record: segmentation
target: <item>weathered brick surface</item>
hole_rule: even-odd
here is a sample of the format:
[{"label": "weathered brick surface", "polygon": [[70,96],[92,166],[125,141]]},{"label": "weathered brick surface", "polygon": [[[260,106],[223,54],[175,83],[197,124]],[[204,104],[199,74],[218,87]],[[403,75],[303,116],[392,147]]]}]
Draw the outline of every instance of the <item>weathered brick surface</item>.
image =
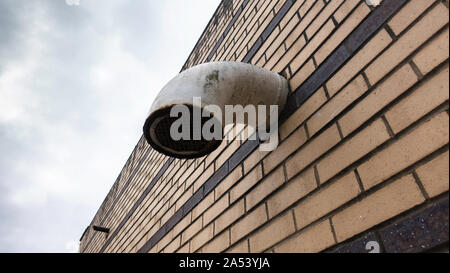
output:
[{"label": "weathered brick surface", "polygon": [[434,197],[440,194],[449,190],[449,153],[448,151],[443,154],[417,169],[417,173],[427,193],[430,197]]},{"label": "weathered brick surface", "polygon": [[413,59],[414,62],[422,73],[422,74],[426,74],[429,72],[439,64],[449,58],[449,30],[448,28],[435,39],[428,44],[427,44],[425,48],[418,53]]},{"label": "weathered brick surface", "polygon": [[365,189],[368,189],[388,178],[433,152],[449,142],[449,118],[447,113],[442,113],[426,122],[409,134],[403,137],[378,153],[358,167],[358,170]]},{"label": "weathered brick surface", "polygon": [[358,134],[340,146],[329,155],[327,156],[317,164],[318,171],[321,182],[325,182],[345,168],[356,161],[382,144],[390,138],[389,134],[382,120],[378,119]]},{"label": "weathered brick surface", "polygon": [[264,198],[279,187],[285,182],[285,178],[283,168],[281,165],[273,173],[269,175],[255,187],[252,191],[247,194],[245,199],[246,201],[246,209],[250,209],[260,202]]},{"label": "weathered brick surface", "polygon": [[442,70],[435,76],[422,83],[411,95],[401,101],[386,113],[386,118],[395,134],[404,129],[441,104],[449,99],[449,71],[448,66]]},{"label": "weathered brick surface", "polygon": [[337,181],[336,181],[307,198],[294,208],[294,212],[297,223],[297,228],[301,229],[306,226],[335,209],[338,208],[355,197],[360,193],[360,189],[354,173],[352,172]]},{"label": "weathered brick surface", "polygon": [[394,67],[421,45],[433,35],[437,31],[447,23],[449,19],[449,11],[443,4],[439,4],[415,25],[380,57],[366,70],[367,77],[372,84],[376,83]]},{"label": "weathered brick surface", "polygon": [[266,211],[265,204],[262,204],[231,227],[231,242],[232,244],[239,240],[243,237],[263,224],[267,221],[267,216]]},{"label": "weathered brick surface", "polygon": [[424,198],[419,189],[412,176],[408,175],[374,193],[339,213],[332,218],[338,242],[340,242],[364,231],[371,227],[399,214],[400,213],[413,207],[423,202]]},{"label": "weathered brick surface", "polygon": [[417,82],[417,77],[412,68],[407,64],[380,85],[344,116],[340,119],[339,123],[342,129],[342,133],[346,136],[352,132],[376,113],[386,106],[409,88]]},{"label": "weathered brick surface", "polygon": [[362,95],[367,90],[367,86],[362,76],[359,76],[354,80],[333,98],[325,105],[314,114],[307,123],[309,133],[312,137],[314,135],[321,129],[330,121],[338,115],[347,107]]},{"label": "weathered brick surface", "polygon": [[263,160],[264,170],[267,174],[274,169],[276,165],[283,161],[286,158],[293,152],[299,148],[302,144],[306,142],[307,138],[305,128],[299,128],[282,143],[278,146],[276,150],[271,153]]},{"label": "weathered brick surface", "polygon": [[327,99],[324,90],[320,89],[315,92],[293,115],[289,117],[289,119],[280,126],[280,139],[284,139],[290,134],[308,118],[312,114],[324,103],[325,103]]},{"label": "weathered brick surface", "polygon": [[335,94],[352,77],[378,55],[392,40],[389,35],[385,30],[382,30],[366,45],[340,70],[328,81],[326,85],[329,93],[331,96]]},{"label": "weathered brick surface", "polygon": [[277,215],[282,211],[315,189],[317,186],[316,180],[313,168],[310,168],[302,174],[297,177],[291,181],[288,185],[278,192],[267,201],[269,217],[272,218]]},{"label": "weathered brick surface", "polygon": [[328,219],[307,229],[298,235],[290,239],[274,248],[276,253],[309,253],[318,252],[331,246],[334,245],[335,241],[333,237],[329,220]]},{"label": "weathered brick surface", "polygon": [[397,35],[401,32],[415,20],[419,16],[429,7],[436,1],[431,1],[411,0],[405,7],[390,20],[389,25],[395,34]]},{"label": "weathered brick surface", "polygon": [[290,158],[286,161],[286,165],[288,180],[294,176],[312,162],[324,153],[330,149],[340,141],[339,133],[336,125],[332,125],[331,127],[326,130],[320,135],[307,144],[295,154]]},{"label": "weathered brick surface", "polygon": [[228,210],[227,210],[220,216],[216,219],[214,224],[215,228],[215,233],[219,233],[220,232],[227,227],[241,216],[244,214],[245,209],[244,204],[244,200],[241,200],[236,203]]},{"label": "weathered brick surface", "polygon": [[292,214],[290,212],[274,220],[252,236],[250,238],[250,250],[253,254],[253,252],[258,253],[263,251],[277,243],[291,234],[294,233],[295,229],[294,220]]}]

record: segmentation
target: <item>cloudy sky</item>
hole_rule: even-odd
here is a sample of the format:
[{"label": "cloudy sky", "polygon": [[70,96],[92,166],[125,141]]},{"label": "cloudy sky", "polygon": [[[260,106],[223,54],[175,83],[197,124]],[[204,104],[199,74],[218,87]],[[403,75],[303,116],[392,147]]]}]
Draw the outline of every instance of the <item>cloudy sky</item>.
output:
[{"label": "cloudy sky", "polygon": [[70,252],[77,248],[79,239],[105,197],[142,133],[142,126],[151,103],[162,86],[178,73],[216,8],[221,0],[79,0],[79,5],[67,5],[77,0],[0,0],[0,252]]}]

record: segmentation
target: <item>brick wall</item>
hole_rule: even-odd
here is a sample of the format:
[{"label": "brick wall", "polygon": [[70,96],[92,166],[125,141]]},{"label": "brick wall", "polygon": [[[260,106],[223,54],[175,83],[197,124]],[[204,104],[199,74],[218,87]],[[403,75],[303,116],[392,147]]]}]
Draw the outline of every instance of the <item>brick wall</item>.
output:
[{"label": "brick wall", "polygon": [[247,62],[284,74],[289,80],[291,91],[286,108],[281,117],[279,147],[273,152],[259,152],[257,141],[247,140],[248,129],[238,132],[234,128],[227,132],[231,137],[212,153],[200,159],[184,160],[169,158],[151,149],[144,139],[140,140],[91,224],[106,226],[112,230],[108,235],[88,229],[82,236],[80,252],[320,252],[366,252],[367,241],[377,241],[384,252],[410,252],[429,251],[448,242],[449,134],[449,24],[448,0],[383,0],[380,6],[373,7],[360,0],[235,0],[222,2],[184,65],[183,70],[200,63],[212,61],[234,61]]}]

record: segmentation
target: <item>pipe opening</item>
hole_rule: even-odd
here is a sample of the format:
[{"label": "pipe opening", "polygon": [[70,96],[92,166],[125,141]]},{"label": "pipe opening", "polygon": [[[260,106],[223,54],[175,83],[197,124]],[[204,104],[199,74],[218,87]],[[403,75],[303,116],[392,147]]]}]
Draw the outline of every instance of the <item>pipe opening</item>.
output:
[{"label": "pipe opening", "polygon": [[[181,140],[175,140],[171,137],[170,132],[172,125],[179,117],[170,117],[170,112],[173,106],[169,106],[158,110],[154,112],[149,116],[144,125],[144,135],[154,149],[160,152],[173,157],[189,159],[201,157],[210,153],[219,147],[222,141],[222,140],[205,140],[202,133],[200,140],[194,140],[193,131],[194,133],[193,122],[190,122],[190,140],[179,139]],[[201,117],[201,129],[208,120],[215,117]],[[193,109],[192,105],[186,105],[189,109],[191,121],[193,120]]]}]

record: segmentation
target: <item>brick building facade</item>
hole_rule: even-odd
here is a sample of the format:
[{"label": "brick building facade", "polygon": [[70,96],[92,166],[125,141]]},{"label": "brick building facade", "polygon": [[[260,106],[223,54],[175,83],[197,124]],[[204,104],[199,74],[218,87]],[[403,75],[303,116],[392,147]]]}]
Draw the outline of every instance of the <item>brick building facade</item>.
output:
[{"label": "brick building facade", "polygon": [[[374,240],[383,252],[422,252],[448,248],[449,128],[449,5],[448,0],[388,0],[378,1],[344,0],[228,0],[221,3],[186,62],[182,70],[204,62],[221,61],[247,62],[282,74],[289,80],[290,94],[280,121],[280,144],[274,152],[259,152],[257,140],[246,140],[247,130],[226,132],[232,137],[211,154],[199,159],[185,160],[170,158],[155,151],[141,138],[92,222],[81,238],[80,252],[312,252],[367,252],[367,243]],[[93,231],[93,224],[110,228],[109,234]]]}]

